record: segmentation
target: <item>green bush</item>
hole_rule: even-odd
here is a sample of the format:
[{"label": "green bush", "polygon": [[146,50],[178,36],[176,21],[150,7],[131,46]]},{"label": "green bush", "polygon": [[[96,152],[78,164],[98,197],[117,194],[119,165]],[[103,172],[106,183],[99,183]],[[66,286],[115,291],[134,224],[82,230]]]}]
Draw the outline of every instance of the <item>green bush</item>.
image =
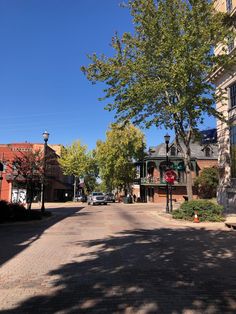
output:
[{"label": "green bush", "polygon": [[15,221],[20,221],[37,220],[42,218],[42,213],[36,210],[27,210],[22,204],[16,203],[9,203],[5,201],[0,201],[0,222]]},{"label": "green bush", "polygon": [[7,201],[1,200],[0,203],[0,222],[3,222],[11,219],[12,214],[9,207],[9,203]]},{"label": "green bush", "polygon": [[182,219],[192,221],[194,220],[194,216],[196,210],[200,221],[204,221],[215,222],[224,221],[224,218],[222,214],[223,212],[223,207],[208,200],[204,200],[198,199],[200,200],[193,200],[186,202],[182,203],[179,209],[175,210],[173,213],[173,218],[178,219]]},{"label": "green bush", "polygon": [[219,172],[217,168],[216,167],[212,167],[210,168],[204,168],[201,172],[199,176],[195,178],[194,182],[194,186],[195,186],[198,192],[199,197],[203,198],[204,199],[210,199],[216,196],[217,187],[219,182]]},{"label": "green bush", "polygon": [[18,221],[27,220],[27,211],[23,205],[22,204],[14,203],[9,203],[8,205],[11,213],[11,220]]}]

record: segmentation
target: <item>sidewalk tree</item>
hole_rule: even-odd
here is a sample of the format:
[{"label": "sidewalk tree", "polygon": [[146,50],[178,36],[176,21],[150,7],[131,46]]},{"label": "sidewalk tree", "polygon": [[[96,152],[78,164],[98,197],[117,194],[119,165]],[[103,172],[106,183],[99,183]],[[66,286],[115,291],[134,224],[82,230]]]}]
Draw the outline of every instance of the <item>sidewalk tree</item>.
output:
[{"label": "sidewalk tree", "polygon": [[143,154],[144,142],[144,134],[137,128],[128,122],[126,125],[116,124],[112,124],[106,134],[106,141],[97,141],[96,152],[96,157],[99,169],[99,173],[108,191],[112,191],[115,187],[121,190],[129,191],[130,187],[137,175],[137,170],[134,161],[140,160]]},{"label": "sidewalk tree", "polygon": [[134,33],[125,33],[120,38],[116,33],[112,40],[112,45],[115,53],[110,57],[94,54],[90,56],[91,64],[81,68],[92,83],[101,82],[105,85],[103,100],[107,98],[111,101],[106,107],[109,111],[114,110],[117,122],[126,121],[131,121],[135,124],[142,124],[146,127],[154,126],[174,130],[179,150],[183,153],[187,179],[187,192],[190,200],[192,196],[191,156],[190,144],[194,137],[200,123],[203,123],[204,115],[209,115],[223,119],[222,115],[215,110],[215,102],[218,97],[222,97],[221,93],[215,95],[214,88],[209,79],[210,74],[218,67],[227,63],[227,55],[213,56],[213,47],[226,38],[228,30],[224,22],[225,15],[214,11],[214,1],[202,0],[131,0],[127,4],[133,19]]},{"label": "sidewalk tree", "polygon": [[[87,187],[91,188],[92,182],[96,181],[96,177],[95,162],[93,157],[91,153],[87,151],[87,146],[80,143],[80,141],[74,141],[71,146],[63,147],[61,157],[59,160],[59,162],[65,175],[73,175],[75,178],[75,182],[81,177],[83,177],[86,185],[87,181]],[[75,190],[74,193],[75,195]]]},{"label": "sidewalk tree", "polygon": [[37,150],[35,151],[19,152],[13,159],[9,165],[8,172],[10,174],[15,186],[21,186],[26,187],[26,191],[27,195],[26,196],[28,207],[28,209],[31,209],[31,206],[35,193],[40,190],[40,185],[43,175],[43,155],[41,150]]}]

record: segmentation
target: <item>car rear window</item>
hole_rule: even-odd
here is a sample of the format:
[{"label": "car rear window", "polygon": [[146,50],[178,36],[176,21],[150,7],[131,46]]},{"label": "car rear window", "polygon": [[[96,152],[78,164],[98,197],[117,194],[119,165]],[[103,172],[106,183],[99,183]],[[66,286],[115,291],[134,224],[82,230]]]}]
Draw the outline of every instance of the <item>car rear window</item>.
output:
[{"label": "car rear window", "polygon": [[101,196],[102,195],[103,197],[103,193],[95,192],[94,191],[93,196]]}]

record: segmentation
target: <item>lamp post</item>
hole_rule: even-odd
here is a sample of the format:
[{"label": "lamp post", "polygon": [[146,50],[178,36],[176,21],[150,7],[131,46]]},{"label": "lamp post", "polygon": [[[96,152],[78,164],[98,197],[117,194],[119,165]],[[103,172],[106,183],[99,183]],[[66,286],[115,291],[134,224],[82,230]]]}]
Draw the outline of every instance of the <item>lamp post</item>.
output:
[{"label": "lamp post", "polygon": [[[166,170],[170,169],[169,168],[169,157],[168,155],[169,151],[169,147],[170,135],[166,134],[164,137],[166,146]],[[169,185],[167,181],[166,184],[166,212],[169,213]]]},{"label": "lamp post", "polygon": [[41,204],[41,212],[44,213],[45,211],[45,180],[46,164],[46,158],[47,148],[47,144],[49,136],[49,134],[46,130],[43,134],[44,144],[44,148],[43,165],[43,178],[41,188],[42,195],[41,196],[42,203]]}]

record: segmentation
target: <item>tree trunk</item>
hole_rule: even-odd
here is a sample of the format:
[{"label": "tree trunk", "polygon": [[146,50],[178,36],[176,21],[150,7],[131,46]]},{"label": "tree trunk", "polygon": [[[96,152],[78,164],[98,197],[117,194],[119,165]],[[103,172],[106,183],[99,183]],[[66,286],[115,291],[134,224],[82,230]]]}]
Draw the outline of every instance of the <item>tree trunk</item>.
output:
[{"label": "tree trunk", "polygon": [[73,197],[73,201],[75,201],[76,197],[76,193],[77,183],[77,178],[78,177],[74,176],[74,191],[73,195],[74,193]]},{"label": "tree trunk", "polygon": [[191,168],[192,170],[191,157],[191,153],[190,148],[188,148],[186,149],[186,153],[184,159],[184,160],[186,175],[186,184],[188,200],[191,200],[193,197],[193,186],[192,173]]}]

